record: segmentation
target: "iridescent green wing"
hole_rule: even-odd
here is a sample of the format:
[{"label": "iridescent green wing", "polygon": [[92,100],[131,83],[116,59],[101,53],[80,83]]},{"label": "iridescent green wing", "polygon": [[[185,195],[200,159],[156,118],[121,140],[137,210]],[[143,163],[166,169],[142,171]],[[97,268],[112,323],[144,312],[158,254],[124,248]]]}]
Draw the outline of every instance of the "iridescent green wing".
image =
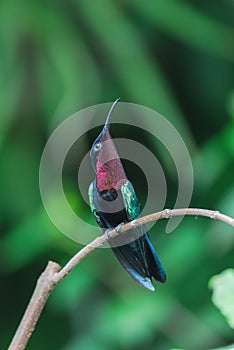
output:
[{"label": "iridescent green wing", "polygon": [[91,211],[93,214],[99,226],[100,225],[102,228],[103,224],[103,223],[99,214],[98,213],[97,209],[94,202],[94,199],[96,195],[95,190],[95,185],[96,187],[94,180],[90,185],[88,191],[89,202]]},{"label": "iridescent green wing", "polygon": [[122,194],[125,207],[130,220],[134,220],[135,219],[139,216],[140,212],[140,203],[139,203],[134,189],[130,181],[127,180],[125,184],[121,186],[121,192]]},{"label": "iridescent green wing", "polygon": [[92,181],[89,187],[88,192],[88,193],[90,208],[92,213],[94,214],[96,207],[95,209],[94,198],[94,184]]}]

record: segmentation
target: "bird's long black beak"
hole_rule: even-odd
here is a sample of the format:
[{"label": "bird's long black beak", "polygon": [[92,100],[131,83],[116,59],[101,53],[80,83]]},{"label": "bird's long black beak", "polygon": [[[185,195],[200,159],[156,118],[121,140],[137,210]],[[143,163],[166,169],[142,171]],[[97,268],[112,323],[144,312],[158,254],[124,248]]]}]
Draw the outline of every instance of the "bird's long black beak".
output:
[{"label": "bird's long black beak", "polygon": [[107,116],[104,127],[103,128],[102,134],[104,134],[109,128],[109,121],[113,110],[116,105],[120,99],[121,98],[119,98],[115,100],[110,109]]}]

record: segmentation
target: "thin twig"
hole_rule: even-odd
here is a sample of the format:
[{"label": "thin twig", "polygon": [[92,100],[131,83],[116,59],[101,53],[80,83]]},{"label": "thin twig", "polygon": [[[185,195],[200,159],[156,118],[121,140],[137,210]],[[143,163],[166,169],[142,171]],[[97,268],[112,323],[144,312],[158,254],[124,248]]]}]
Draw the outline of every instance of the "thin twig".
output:
[{"label": "thin twig", "polygon": [[[54,262],[49,262],[45,270],[39,278],[33,294],[26,310],[8,350],[24,350],[29,340],[47,300],[50,293],[58,282],[64,278],[79,262],[93,250],[101,246],[108,238],[104,235],[98,237],[82,249],[68,261],[68,262],[60,271],[60,266]],[[187,208],[183,209],[168,209],[142,217],[125,224],[117,231],[114,229],[108,233],[108,237],[112,238],[123,232],[127,231],[143,224],[161,219],[171,218],[171,217],[188,215],[195,216],[203,216],[222,221],[234,227],[234,219],[217,211],[207,210],[208,209]]]},{"label": "thin twig", "polygon": [[[188,215],[193,216],[203,216],[222,221],[234,227],[234,219],[221,213],[217,211],[213,211],[205,209],[189,208],[183,209],[166,209],[160,212],[155,213],[151,214],[145,216],[134,220],[122,226],[118,231],[118,232],[114,229],[108,233],[108,237],[112,238],[116,236],[120,233],[124,232],[141,225],[144,224],[161,219],[171,218],[171,217]],[[54,277],[54,281],[57,283],[69,273],[87,254],[104,243],[106,239],[105,235],[101,235],[103,236],[98,237],[82,249],[75,255],[71,259]]]}]

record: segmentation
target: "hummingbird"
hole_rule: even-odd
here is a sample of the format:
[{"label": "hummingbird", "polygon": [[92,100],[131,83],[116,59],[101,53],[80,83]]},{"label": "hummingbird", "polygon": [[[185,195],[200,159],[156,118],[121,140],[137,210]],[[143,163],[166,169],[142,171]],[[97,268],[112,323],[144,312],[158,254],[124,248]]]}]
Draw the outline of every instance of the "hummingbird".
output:
[{"label": "hummingbird", "polygon": [[[117,99],[112,105],[107,116],[103,129],[93,143],[90,153],[91,163],[96,176],[94,181],[90,184],[88,192],[90,208],[95,218],[97,223],[102,230],[104,234],[108,234],[108,230],[114,229],[118,230],[125,223],[130,222],[138,217],[141,211],[140,204],[138,200],[133,186],[128,179],[118,154],[114,143],[110,133],[110,116],[119,99]],[[149,290],[154,291],[154,287],[152,283],[152,277],[160,282],[166,282],[166,274],[158,258],[150,239],[145,224],[120,234],[113,238],[108,237],[108,242],[114,254],[122,266],[137,283]]]}]

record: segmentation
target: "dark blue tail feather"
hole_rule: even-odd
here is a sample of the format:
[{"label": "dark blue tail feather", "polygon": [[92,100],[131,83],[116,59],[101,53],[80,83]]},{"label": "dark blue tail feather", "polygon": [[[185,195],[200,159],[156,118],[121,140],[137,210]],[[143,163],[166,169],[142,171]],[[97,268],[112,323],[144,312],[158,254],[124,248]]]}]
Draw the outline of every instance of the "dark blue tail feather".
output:
[{"label": "dark blue tail feather", "polygon": [[133,278],[137,282],[145,288],[151,290],[155,290],[151,282],[153,277],[158,281],[162,283],[166,281],[166,275],[162,265],[159,260],[152,244],[149,238],[148,234],[144,234],[143,236],[130,243],[124,245],[112,247],[113,252],[123,267]]}]

